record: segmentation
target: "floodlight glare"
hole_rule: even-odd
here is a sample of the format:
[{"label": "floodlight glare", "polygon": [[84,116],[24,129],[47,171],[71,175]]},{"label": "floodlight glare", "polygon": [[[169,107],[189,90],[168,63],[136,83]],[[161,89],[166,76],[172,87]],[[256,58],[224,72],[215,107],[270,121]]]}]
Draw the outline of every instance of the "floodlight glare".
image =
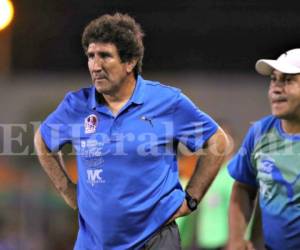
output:
[{"label": "floodlight glare", "polygon": [[11,22],[13,18],[14,13],[14,9],[11,1],[9,0],[0,0],[0,31],[7,27]]}]

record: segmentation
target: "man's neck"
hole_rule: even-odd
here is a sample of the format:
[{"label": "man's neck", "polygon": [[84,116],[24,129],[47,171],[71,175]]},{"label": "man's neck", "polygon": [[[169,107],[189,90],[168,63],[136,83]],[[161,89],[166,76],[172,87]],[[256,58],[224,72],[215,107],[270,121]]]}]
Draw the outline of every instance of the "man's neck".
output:
[{"label": "man's neck", "polygon": [[286,120],[282,119],[281,122],[282,127],[285,133],[286,132],[288,134],[300,134],[300,120]]},{"label": "man's neck", "polygon": [[131,74],[125,79],[120,88],[117,92],[110,95],[104,94],[103,93],[103,97],[107,105],[111,110],[114,114],[117,114],[125,104],[126,104],[133,94],[136,84],[136,80],[133,74]]}]

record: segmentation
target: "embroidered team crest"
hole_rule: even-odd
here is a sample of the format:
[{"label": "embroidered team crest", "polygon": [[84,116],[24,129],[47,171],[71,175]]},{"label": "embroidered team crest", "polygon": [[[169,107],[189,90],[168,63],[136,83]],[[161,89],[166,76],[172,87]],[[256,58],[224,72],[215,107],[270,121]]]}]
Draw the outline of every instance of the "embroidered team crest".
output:
[{"label": "embroidered team crest", "polygon": [[89,115],[89,116],[85,118],[85,125],[84,123],[85,129],[85,133],[90,134],[90,133],[94,133],[96,130],[96,129],[98,122],[97,116],[93,114]]}]

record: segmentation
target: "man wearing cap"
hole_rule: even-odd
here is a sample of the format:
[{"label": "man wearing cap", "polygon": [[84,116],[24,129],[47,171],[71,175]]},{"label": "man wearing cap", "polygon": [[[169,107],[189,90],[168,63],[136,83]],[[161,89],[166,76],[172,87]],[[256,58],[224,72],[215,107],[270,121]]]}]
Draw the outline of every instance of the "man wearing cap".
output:
[{"label": "man wearing cap", "polygon": [[244,249],[254,249],[253,245],[244,239],[244,234],[252,211],[254,199],[258,190],[262,218],[263,234],[266,249],[279,250],[293,250],[300,249],[300,49],[293,49],[283,54],[276,60],[258,60],[255,67],[258,73],[270,77],[270,85],[268,94],[271,107],[272,115],[263,118],[252,125],[245,138],[241,148],[230,163],[228,168],[231,175],[235,180],[232,193],[229,215],[230,231],[229,250]]}]

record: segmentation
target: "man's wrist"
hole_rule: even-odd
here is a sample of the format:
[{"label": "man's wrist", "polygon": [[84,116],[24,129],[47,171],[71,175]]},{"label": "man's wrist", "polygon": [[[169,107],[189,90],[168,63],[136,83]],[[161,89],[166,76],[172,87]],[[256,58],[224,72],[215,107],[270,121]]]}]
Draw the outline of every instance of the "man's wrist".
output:
[{"label": "man's wrist", "polygon": [[198,204],[198,200],[191,196],[189,192],[186,189],[185,193],[185,197],[187,204],[188,208],[192,211],[195,211],[197,208]]}]

